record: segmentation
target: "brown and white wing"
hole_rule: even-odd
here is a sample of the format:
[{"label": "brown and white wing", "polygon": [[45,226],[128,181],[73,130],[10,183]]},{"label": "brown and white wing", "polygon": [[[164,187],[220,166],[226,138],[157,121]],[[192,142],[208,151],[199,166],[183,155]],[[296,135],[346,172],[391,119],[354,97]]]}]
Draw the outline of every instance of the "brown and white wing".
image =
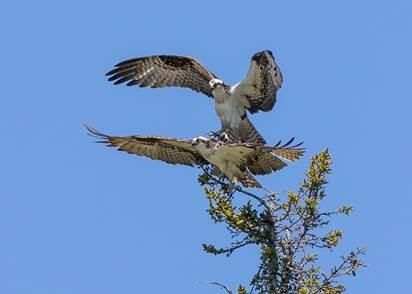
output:
[{"label": "brown and white wing", "polygon": [[248,155],[245,161],[245,164],[252,174],[256,175],[260,175],[267,174],[274,172],[283,168],[287,166],[287,165],[281,158],[291,161],[295,161],[299,159],[304,153],[306,149],[299,147],[304,143],[302,142],[295,145],[291,145],[294,140],[293,138],[286,143],[282,145],[280,140],[276,145],[272,147],[264,146],[256,146],[252,148],[256,149]]},{"label": "brown and white wing", "polygon": [[248,110],[252,113],[255,113],[259,111],[264,111],[266,112],[272,110],[276,101],[276,94],[278,89],[281,88],[283,81],[282,75],[280,69],[276,63],[272,53],[270,50],[264,50],[253,55],[248,73],[245,79],[235,86],[233,90],[238,95],[245,97],[249,105],[245,105]]},{"label": "brown and white wing", "polygon": [[101,133],[89,126],[85,125],[86,128],[91,136],[92,136],[102,140],[97,143],[103,143],[110,147],[115,147],[120,151],[124,151],[130,154],[147,157],[154,160],[159,160],[171,164],[180,164],[190,166],[197,166],[209,163],[191,146],[191,141],[170,138],[150,136],[126,136],[122,137],[118,136],[109,136]]},{"label": "brown and white wing", "polygon": [[108,81],[114,81],[115,85],[127,82],[127,86],[137,85],[141,87],[149,87],[153,88],[168,87],[185,87],[212,97],[209,81],[217,77],[198,62],[198,61],[191,57],[168,55],[156,55],[131,59],[118,63],[113,70],[109,71],[106,75],[109,76]]},{"label": "brown and white wing", "polygon": [[300,147],[303,143],[303,142],[293,145],[292,144],[294,140],[294,136],[286,143],[282,145],[282,142],[280,141],[275,145],[272,148],[272,152],[278,156],[282,158],[286,159],[290,161],[295,161],[301,158],[305,152],[305,148]]},{"label": "brown and white wing", "polygon": [[287,164],[277,157],[272,154],[269,150],[261,149],[260,148],[255,150],[256,151],[249,155],[245,163],[246,166],[252,174],[257,175],[262,175],[271,173],[281,169],[287,166]]}]

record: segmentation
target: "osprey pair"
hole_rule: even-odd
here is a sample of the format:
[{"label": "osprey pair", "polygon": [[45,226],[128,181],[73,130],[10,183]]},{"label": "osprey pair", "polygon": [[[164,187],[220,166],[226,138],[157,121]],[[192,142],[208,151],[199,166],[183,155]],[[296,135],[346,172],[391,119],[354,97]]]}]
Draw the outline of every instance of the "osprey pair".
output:
[{"label": "osprey pair", "polygon": [[293,139],[283,145],[279,142],[274,146],[264,146],[266,142],[247,117],[246,110],[253,114],[259,111],[271,111],[276,101],[276,93],[282,84],[282,75],[275,61],[271,51],[267,50],[252,55],[250,67],[245,79],[232,86],[226,85],[197,61],[190,57],[166,55],[160,55],[130,59],[117,64],[114,69],[107,73],[109,80],[119,84],[127,82],[127,86],[137,85],[141,87],[186,87],[215,99],[215,110],[221,121],[221,130],[210,138],[198,137],[191,140],[186,140],[149,136],[132,136],[122,137],[105,135],[90,127],[86,126],[90,134],[101,139],[100,143],[105,143],[109,146],[115,147],[119,150],[172,164],[180,164],[192,166],[201,166],[213,164],[215,172],[223,174],[232,182],[240,182],[246,187],[262,187],[253,176],[271,173],[287,166],[279,157],[292,161],[299,159],[304,154],[304,149],[299,147],[302,143],[291,146]]},{"label": "osprey pair", "polygon": [[260,144],[264,145],[266,142],[249,120],[246,110],[253,114],[259,111],[266,112],[272,110],[276,101],[277,90],[282,86],[282,74],[276,63],[271,51],[267,50],[257,53],[252,56],[249,70],[245,78],[234,86],[227,85],[214,74],[193,58],[181,56],[163,55],[136,58],[124,61],[116,65],[114,69],[106,74],[115,85],[127,82],[126,86],[133,86],[157,88],[168,87],[181,87],[188,88],[214,98],[216,112],[221,122],[221,132],[225,132],[233,142]]}]

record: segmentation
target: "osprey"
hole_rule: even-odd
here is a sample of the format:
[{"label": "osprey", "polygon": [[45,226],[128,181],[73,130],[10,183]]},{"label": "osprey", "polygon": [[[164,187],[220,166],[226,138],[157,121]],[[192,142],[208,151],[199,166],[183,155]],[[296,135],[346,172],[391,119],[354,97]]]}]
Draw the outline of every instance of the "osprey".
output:
[{"label": "osprey", "polygon": [[127,82],[127,86],[137,85],[141,87],[148,87],[155,88],[176,86],[188,88],[206,95],[215,99],[215,110],[221,121],[221,130],[227,133],[232,141],[252,143],[264,145],[265,141],[247,117],[246,109],[252,114],[261,111],[271,111],[276,101],[276,92],[282,85],[282,75],[270,50],[265,50],[252,56],[249,70],[245,78],[234,86],[227,85],[215,75],[193,58],[185,56],[159,55],[130,59],[117,64],[114,69],[107,73],[108,81],[114,81],[115,85]]},{"label": "osprey", "polygon": [[262,175],[271,173],[281,169],[288,165],[279,158],[286,159],[292,161],[298,160],[304,153],[304,149],[299,147],[302,143],[292,146],[290,146],[294,138],[282,146],[280,141],[273,147],[247,143],[227,143],[222,141],[212,140],[202,137],[198,137],[191,140],[186,140],[152,136],[109,136],[99,132],[93,128],[85,125],[90,135],[102,139],[97,143],[103,143],[111,147],[115,147],[119,150],[140,156],[144,156],[154,160],[159,160],[171,164],[178,164],[190,166],[201,166],[212,164],[218,173],[223,173],[232,183],[241,182],[244,187],[262,187],[252,175]]}]

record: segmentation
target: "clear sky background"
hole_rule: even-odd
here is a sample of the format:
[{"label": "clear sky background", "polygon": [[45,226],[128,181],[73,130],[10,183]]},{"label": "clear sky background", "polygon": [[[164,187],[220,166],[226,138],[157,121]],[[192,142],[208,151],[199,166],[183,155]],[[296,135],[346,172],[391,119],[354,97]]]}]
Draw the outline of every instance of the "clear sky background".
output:
[{"label": "clear sky background", "polygon": [[352,217],[335,219],[333,226],[345,230],[344,242],[331,254],[325,255],[322,264],[327,266],[358,245],[368,246],[367,267],[357,277],[344,279],[349,293],[410,293],[412,179],[411,168],[411,132],[412,2],[407,0],[379,1],[214,1],[1,1],[0,6],[0,135],[0,293],[64,294],[173,293],[217,293],[218,289],[208,285],[207,281],[219,281],[232,287],[248,281],[257,268],[257,248],[244,249],[229,258],[210,256],[202,252],[201,243],[208,242],[225,245],[229,240],[223,226],[213,224],[206,212],[207,202],[196,180],[199,170],[180,166],[173,166],[121,153],[94,143],[81,126],[85,122],[108,134],[126,135],[133,134],[192,138],[220,128],[211,99],[185,89],[144,89],[110,85],[103,75],[116,63],[128,58],[162,53],[194,56],[227,83],[233,83],[245,77],[252,54],[263,49],[272,49],[284,75],[284,84],[273,112],[254,115],[252,120],[269,143],[292,137],[305,141],[307,153],[301,161],[278,173],[258,178],[264,185],[275,191],[295,189],[303,178],[310,156],[328,147],[334,162],[325,209],[351,203],[357,211]]}]

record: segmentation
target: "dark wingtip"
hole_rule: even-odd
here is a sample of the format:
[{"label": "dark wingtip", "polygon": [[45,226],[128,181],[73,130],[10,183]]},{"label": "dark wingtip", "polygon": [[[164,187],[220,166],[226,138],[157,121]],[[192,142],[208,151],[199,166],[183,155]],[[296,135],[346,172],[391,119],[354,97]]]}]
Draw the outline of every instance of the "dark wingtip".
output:
[{"label": "dark wingtip", "polygon": [[282,146],[280,147],[283,148],[284,148],[291,144],[294,140],[296,138],[292,137],[289,141]]},{"label": "dark wingtip", "polygon": [[127,64],[128,60],[126,60],[121,62],[120,62],[116,64],[115,65],[116,68],[120,67],[126,64]]},{"label": "dark wingtip", "polygon": [[271,50],[264,50],[260,51],[256,53],[252,56],[252,60],[255,60],[257,62],[261,62],[259,61],[263,60],[261,59],[266,57],[265,53],[268,53],[273,59],[273,54]]},{"label": "dark wingtip", "polygon": [[131,61],[131,59],[127,60],[125,60],[116,64],[115,67],[121,67],[130,63]]},{"label": "dark wingtip", "polygon": [[[295,145],[290,147],[291,148],[295,148],[300,146],[305,142],[303,141]],[[305,148],[300,148],[303,150],[305,150]]]},{"label": "dark wingtip", "polygon": [[282,141],[280,139],[273,147],[275,148],[279,146],[280,145]]},{"label": "dark wingtip", "polygon": [[262,52],[267,52],[270,56],[271,54],[272,59],[274,57],[272,51],[267,49]]},{"label": "dark wingtip", "polygon": [[139,81],[137,80],[133,80],[129,82],[125,85],[128,86],[132,86],[140,84],[139,83]]},{"label": "dark wingtip", "polygon": [[[98,131],[94,128],[91,126],[84,123],[83,125],[86,129],[87,130],[87,134],[92,137],[100,139],[105,139],[109,138],[109,136],[102,133]],[[98,141],[98,143],[104,143],[99,141]]]},{"label": "dark wingtip", "polygon": [[131,66],[138,61],[139,61],[143,58],[135,58],[131,59],[125,60],[116,64],[115,64],[114,68],[105,74],[106,76],[110,76],[117,73],[122,70]]},{"label": "dark wingtip", "polygon": [[119,68],[114,68],[116,69],[113,69],[106,73],[105,76],[112,76],[112,75],[117,73],[118,69]]},{"label": "dark wingtip", "polygon": [[137,57],[139,58],[134,58],[125,60],[116,64],[115,67],[122,67],[126,65],[127,65],[140,61],[146,57]]},{"label": "dark wingtip", "polygon": [[[116,80],[113,84],[116,85],[121,84],[132,79],[134,77],[131,75],[127,75],[122,77],[121,78]],[[115,77],[114,75],[114,79],[111,80],[113,80],[119,77],[117,76]]]},{"label": "dark wingtip", "polygon": [[115,76],[114,76],[112,76],[108,78],[107,81],[111,82],[117,79],[116,78]]},{"label": "dark wingtip", "polygon": [[303,151],[303,152],[307,149],[305,148],[297,148],[304,144],[304,141],[301,142],[291,146],[292,143],[295,139],[295,137],[292,137],[289,141],[284,144],[283,145],[281,140],[279,140],[274,146],[273,144],[272,148],[283,149],[281,148],[286,149],[286,148],[290,149],[298,149]]}]

